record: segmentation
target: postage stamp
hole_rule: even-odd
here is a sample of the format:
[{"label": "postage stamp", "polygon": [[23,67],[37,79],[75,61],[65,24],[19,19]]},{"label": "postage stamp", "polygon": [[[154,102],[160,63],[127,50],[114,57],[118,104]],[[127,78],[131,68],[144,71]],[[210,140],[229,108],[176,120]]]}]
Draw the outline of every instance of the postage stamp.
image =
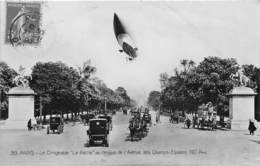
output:
[{"label": "postage stamp", "polygon": [[7,10],[6,17],[6,33],[5,42],[12,45],[13,46],[38,45],[40,43],[44,31],[41,28],[41,5],[40,3],[30,2],[7,2],[6,5]]}]

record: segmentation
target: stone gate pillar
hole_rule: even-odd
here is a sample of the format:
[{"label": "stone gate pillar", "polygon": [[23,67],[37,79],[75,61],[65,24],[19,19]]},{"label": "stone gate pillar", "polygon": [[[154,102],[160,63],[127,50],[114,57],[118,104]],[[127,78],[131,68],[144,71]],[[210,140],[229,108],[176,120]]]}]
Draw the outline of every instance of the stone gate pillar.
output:
[{"label": "stone gate pillar", "polygon": [[27,87],[15,87],[11,89],[10,89],[7,95],[8,95],[8,100],[9,104],[8,109],[8,118],[6,121],[5,125],[5,129],[27,129],[27,123],[30,118],[34,117],[34,98],[35,94],[33,90],[31,88]]},{"label": "stone gate pillar", "polygon": [[240,87],[236,87],[233,89],[232,90],[229,95],[229,116],[231,120],[231,129],[234,130],[247,130],[248,128],[249,123],[249,119],[254,119],[255,117],[255,108],[254,110],[255,104],[254,105],[255,99],[255,97],[256,93],[250,88],[242,86]]}]

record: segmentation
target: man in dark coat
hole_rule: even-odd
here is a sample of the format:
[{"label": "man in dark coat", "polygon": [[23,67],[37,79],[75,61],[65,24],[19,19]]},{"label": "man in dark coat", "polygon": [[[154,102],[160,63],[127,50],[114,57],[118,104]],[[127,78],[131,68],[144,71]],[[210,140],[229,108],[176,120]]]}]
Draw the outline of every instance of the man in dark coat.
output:
[{"label": "man in dark coat", "polygon": [[249,125],[248,129],[250,133],[250,135],[254,135],[254,130],[255,132],[257,128],[256,127],[253,120],[250,120],[249,123]]},{"label": "man in dark coat", "polygon": [[30,118],[27,124],[28,130],[31,130],[32,128],[31,120]]}]

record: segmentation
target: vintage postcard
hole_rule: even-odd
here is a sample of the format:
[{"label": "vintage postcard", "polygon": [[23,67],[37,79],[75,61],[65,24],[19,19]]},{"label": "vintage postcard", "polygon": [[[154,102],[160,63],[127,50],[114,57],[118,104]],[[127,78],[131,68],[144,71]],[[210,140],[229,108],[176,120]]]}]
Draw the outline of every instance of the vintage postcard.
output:
[{"label": "vintage postcard", "polygon": [[259,166],[260,160],[260,35],[260,0],[217,1],[109,1],[53,1],[49,0],[35,1],[24,0],[18,1],[0,0],[0,166],[153,166]]}]

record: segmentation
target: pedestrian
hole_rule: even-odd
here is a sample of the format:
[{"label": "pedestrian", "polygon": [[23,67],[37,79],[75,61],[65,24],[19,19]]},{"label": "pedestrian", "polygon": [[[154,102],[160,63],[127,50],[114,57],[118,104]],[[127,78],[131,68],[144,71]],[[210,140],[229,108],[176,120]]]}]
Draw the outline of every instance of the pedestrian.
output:
[{"label": "pedestrian", "polygon": [[195,128],[197,124],[197,118],[196,114],[193,114],[193,128]]},{"label": "pedestrian", "polygon": [[191,123],[191,121],[188,117],[186,120],[186,125],[189,130]]},{"label": "pedestrian", "polygon": [[32,117],[31,120],[31,124],[33,130],[34,128],[34,131],[37,127],[37,122],[35,118],[36,117]]},{"label": "pedestrian", "polygon": [[158,118],[160,118],[160,114],[158,110],[156,113],[156,123],[158,123],[160,119]]},{"label": "pedestrian", "polygon": [[249,121],[249,125],[248,129],[250,133],[250,135],[254,135],[254,130],[255,132],[257,128],[256,127],[253,120],[251,118]]},{"label": "pedestrian", "polygon": [[171,112],[170,119],[170,123],[173,123],[174,121],[174,115],[172,110]]},{"label": "pedestrian", "polygon": [[33,128],[32,127],[31,117],[27,123],[27,127],[29,131]]},{"label": "pedestrian", "polygon": [[130,136],[131,140],[132,141],[133,141],[134,133],[134,123],[132,118],[129,123]]}]

